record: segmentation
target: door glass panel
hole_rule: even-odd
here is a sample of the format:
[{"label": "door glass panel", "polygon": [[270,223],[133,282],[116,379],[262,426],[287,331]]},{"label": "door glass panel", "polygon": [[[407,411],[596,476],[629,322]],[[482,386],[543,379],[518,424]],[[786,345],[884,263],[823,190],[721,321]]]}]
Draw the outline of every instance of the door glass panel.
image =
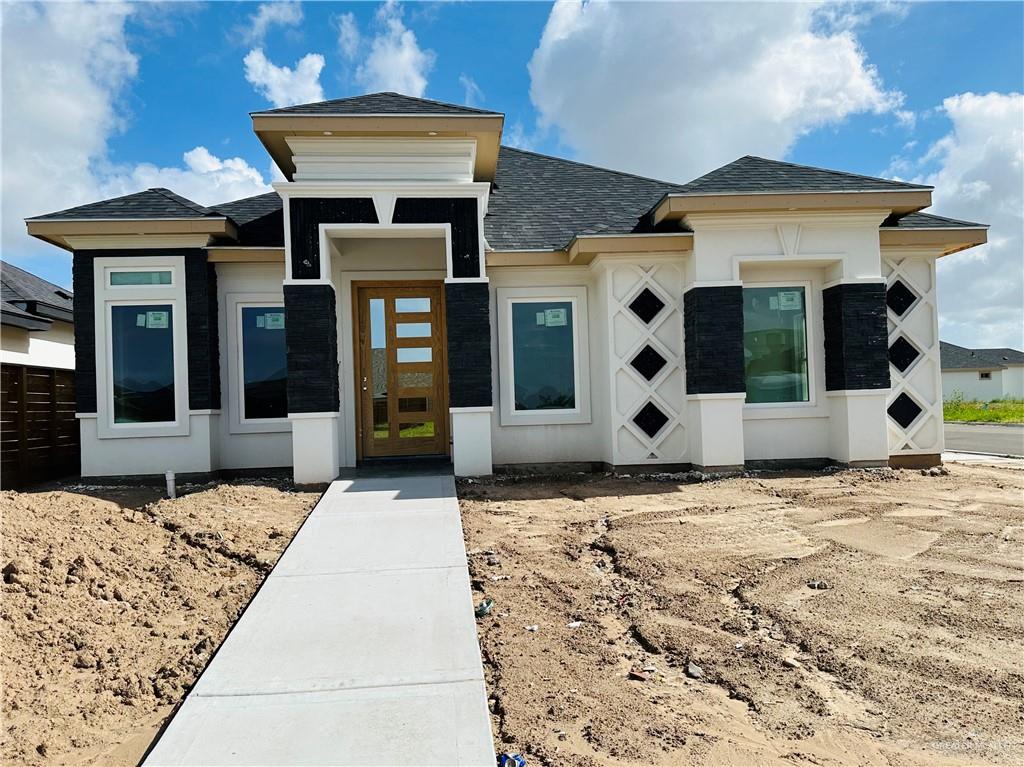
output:
[{"label": "door glass panel", "polygon": [[396,336],[399,338],[408,338],[431,337],[431,323],[398,323],[396,326]]},{"label": "door glass panel", "polygon": [[175,421],[175,398],[172,305],[141,305],[137,306],[115,305],[111,307],[111,329],[113,406],[115,423],[155,423]]},{"label": "door glass panel", "polygon": [[414,412],[427,412],[429,408],[429,398],[425,397],[414,397],[410,398],[398,398],[398,407],[399,413]]},{"label": "door glass panel", "polygon": [[429,347],[413,347],[411,348],[397,348],[397,362],[403,363],[432,362],[432,349]]},{"label": "door glass panel", "polygon": [[430,311],[430,300],[428,296],[423,298],[395,298],[395,311],[399,313],[424,313]]},{"label": "door glass panel", "polygon": [[434,422],[430,421],[415,423],[400,423],[399,430],[399,436],[402,438],[411,438],[434,437]]},{"label": "door glass panel", "polygon": [[385,307],[384,299],[369,299],[369,308],[371,363],[371,368],[367,376],[367,385],[371,391],[373,418],[373,438],[378,439],[387,439],[389,435],[388,406],[388,367],[386,342]]},{"label": "door glass panel", "polygon": [[400,389],[417,388],[427,388],[433,386],[433,374],[429,372],[400,372],[398,375],[398,385]]}]

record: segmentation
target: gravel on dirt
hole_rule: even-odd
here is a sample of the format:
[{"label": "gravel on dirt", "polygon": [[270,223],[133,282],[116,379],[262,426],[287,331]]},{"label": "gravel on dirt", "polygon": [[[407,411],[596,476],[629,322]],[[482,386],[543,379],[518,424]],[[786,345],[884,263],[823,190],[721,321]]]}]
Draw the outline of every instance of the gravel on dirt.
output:
[{"label": "gravel on dirt", "polygon": [[532,764],[583,767],[638,765],[945,765],[1024,764],[1024,472],[1020,468],[954,465],[947,476],[886,469],[796,474],[762,473],[726,479],[702,477],[623,478],[589,475],[543,480],[503,478],[459,485],[475,599],[492,598],[496,607],[478,622],[497,751],[522,751]]},{"label": "gravel on dirt", "polygon": [[161,500],[156,489],[71,486],[51,492],[0,492],[3,537],[0,553],[3,574],[0,628],[3,722],[0,762],[6,765],[68,764],[135,765],[162,724],[201,671],[318,498],[314,493],[291,492],[268,484],[219,484],[192,488],[176,500]]}]

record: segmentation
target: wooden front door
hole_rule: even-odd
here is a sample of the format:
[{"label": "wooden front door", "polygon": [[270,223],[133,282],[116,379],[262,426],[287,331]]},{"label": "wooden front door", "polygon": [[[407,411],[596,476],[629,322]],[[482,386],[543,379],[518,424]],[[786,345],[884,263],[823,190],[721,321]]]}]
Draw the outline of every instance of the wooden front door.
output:
[{"label": "wooden front door", "polygon": [[360,458],[448,454],[448,409],[443,282],[365,283],[353,284],[357,356],[356,389],[359,405],[357,440]]}]

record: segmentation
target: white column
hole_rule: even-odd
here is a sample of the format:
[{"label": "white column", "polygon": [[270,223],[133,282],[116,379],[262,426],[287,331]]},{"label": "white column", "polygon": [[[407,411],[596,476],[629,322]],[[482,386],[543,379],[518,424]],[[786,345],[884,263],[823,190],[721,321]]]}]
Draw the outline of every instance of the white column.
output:
[{"label": "white column", "polygon": [[289,413],[292,426],[293,476],[295,484],[319,484],[333,481],[339,474],[339,462],[337,428],[338,412],[328,412],[326,413]]},{"label": "white column", "polygon": [[745,393],[712,394],[690,394],[687,398],[687,419],[691,462],[696,468],[715,469],[741,469],[744,465],[743,409],[745,401]]},{"label": "white column", "polygon": [[493,474],[491,446],[491,427],[493,407],[451,408],[452,438],[452,458],[455,476],[484,476]]},{"label": "white column", "polygon": [[830,414],[830,458],[843,463],[855,465],[887,465],[889,454],[886,406],[889,389],[867,389],[827,392]]}]

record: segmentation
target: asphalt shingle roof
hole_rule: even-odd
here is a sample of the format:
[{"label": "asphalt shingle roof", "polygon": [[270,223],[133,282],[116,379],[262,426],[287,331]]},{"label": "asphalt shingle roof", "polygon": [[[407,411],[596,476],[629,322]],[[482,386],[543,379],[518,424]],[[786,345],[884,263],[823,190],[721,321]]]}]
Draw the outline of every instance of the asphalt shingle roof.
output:
[{"label": "asphalt shingle roof", "polygon": [[986,225],[967,221],[954,219],[921,212],[914,212],[898,218],[889,218],[881,225],[885,228],[912,229],[949,229],[972,228],[985,228]]},{"label": "asphalt shingle roof", "polygon": [[485,116],[502,115],[497,112],[426,99],[407,96],[392,92],[383,92],[278,108],[251,113],[255,115],[280,114],[307,115],[333,114],[354,116],[380,114],[413,115],[474,115]]},{"label": "asphalt shingle roof", "polygon": [[485,235],[490,247],[499,250],[564,248],[576,234],[624,234],[650,230],[646,214],[667,193],[680,190],[678,185],[503,146],[500,150],[496,176],[485,221]]},{"label": "asphalt shingle roof", "polygon": [[973,350],[987,357],[1000,362],[1005,365],[1024,365],[1024,352],[1011,348],[1004,347],[1000,348],[984,348]]},{"label": "asphalt shingle roof", "polygon": [[105,219],[109,218],[128,219],[197,218],[215,215],[210,210],[167,189],[161,188],[153,188],[119,197],[87,204],[35,217],[27,220],[70,219]]},{"label": "asphalt shingle roof", "polygon": [[984,369],[1001,369],[1006,366],[998,357],[989,354],[988,350],[974,349],[959,346],[948,342],[940,341],[940,358],[942,370],[948,370],[965,369],[969,370]]},{"label": "asphalt shingle roof", "polygon": [[722,167],[712,171],[682,186],[680,192],[686,194],[717,194],[827,192],[843,191],[848,192],[910,190],[928,190],[932,187],[800,165],[752,156],[744,156]]},{"label": "asphalt shingle roof", "polygon": [[211,210],[232,220],[236,225],[238,233],[238,245],[249,246],[282,247],[284,243],[282,200],[276,192],[268,193],[212,206]]},{"label": "asphalt shingle roof", "polygon": [[42,279],[28,272],[5,262],[0,262],[0,324],[9,325],[30,330],[44,330],[52,326],[52,318],[70,319],[66,313],[73,310],[71,292],[59,286]]}]

